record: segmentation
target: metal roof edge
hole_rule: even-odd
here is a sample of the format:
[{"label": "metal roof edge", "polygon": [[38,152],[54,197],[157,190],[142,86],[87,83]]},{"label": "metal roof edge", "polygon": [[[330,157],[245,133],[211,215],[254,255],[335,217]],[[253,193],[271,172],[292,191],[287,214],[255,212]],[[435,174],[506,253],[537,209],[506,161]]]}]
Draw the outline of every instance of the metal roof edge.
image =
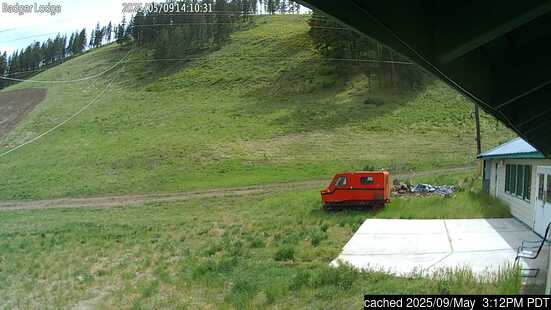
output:
[{"label": "metal roof edge", "polygon": [[508,154],[490,155],[485,155],[481,154],[477,156],[477,159],[546,159],[546,157],[540,152],[525,152],[523,153],[512,153]]}]

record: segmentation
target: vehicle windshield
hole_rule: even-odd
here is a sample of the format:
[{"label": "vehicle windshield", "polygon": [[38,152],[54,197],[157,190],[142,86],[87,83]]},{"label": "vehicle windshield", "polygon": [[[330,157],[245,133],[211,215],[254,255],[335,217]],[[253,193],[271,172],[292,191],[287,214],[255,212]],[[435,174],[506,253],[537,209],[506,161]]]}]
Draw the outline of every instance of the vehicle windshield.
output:
[{"label": "vehicle windshield", "polygon": [[345,176],[339,176],[335,181],[335,185],[338,186],[343,186],[347,184],[347,177]]}]

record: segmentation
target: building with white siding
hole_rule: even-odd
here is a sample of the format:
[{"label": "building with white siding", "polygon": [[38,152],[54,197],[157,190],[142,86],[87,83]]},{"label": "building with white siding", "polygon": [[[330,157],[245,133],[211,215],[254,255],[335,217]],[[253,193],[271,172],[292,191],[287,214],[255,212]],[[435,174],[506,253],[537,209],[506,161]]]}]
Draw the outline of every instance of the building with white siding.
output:
[{"label": "building with white siding", "polygon": [[[547,159],[542,154],[521,138],[518,138],[477,156],[484,162],[483,177],[483,186],[485,191],[507,204],[510,208],[512,215],[519,220],[530,227],[534,232],[543,238],[551,219],[551,159]],[[551,294],[551,273],[548,267],[547,287],[546,292]]]},{"label": "building with white siding", "polygon": [[551,222],[551,159],[547,159],[539,152],[520,137],[479,155],[478,158],[484,161],[483,179],[484,183],[484,190],[493,196],[503,201],[510,207],[512,215],[533,229],[538,235],[543,236],[548,223]]}]

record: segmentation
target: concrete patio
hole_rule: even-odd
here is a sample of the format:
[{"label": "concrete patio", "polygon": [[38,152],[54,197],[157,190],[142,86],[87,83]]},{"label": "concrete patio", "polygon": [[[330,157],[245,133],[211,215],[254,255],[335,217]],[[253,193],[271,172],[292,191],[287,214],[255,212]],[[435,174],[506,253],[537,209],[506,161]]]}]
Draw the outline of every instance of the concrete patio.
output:
[{"label": "concrete patio", "polygon": [[[342,253],[330,264],[337,266],[340,260],[361,269],[376,269],[399,275],[405,275],[421,270],[430,274],[439,269],[444,268],[469,267],[476,275],[482,275],[487,272],[494,272],[508,264],[512,264],[516,256],[517,249],[523,240],[538,240],[542,239],[516,219],[477,219],[431,220],[371,219],[365,221],[344,247]],[[545,279],[547,268],[548,249],[544,249],[537,261],[528,260],[521,263],[533,268],[540,268],[538,279]]]}]

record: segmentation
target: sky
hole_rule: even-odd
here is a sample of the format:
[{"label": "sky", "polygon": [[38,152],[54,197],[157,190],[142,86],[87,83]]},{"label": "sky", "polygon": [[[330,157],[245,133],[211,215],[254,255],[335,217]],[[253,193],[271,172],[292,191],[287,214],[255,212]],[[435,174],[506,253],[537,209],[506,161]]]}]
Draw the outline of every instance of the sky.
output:
[{"label": "sky", "polygon": [[[62,34],[69,34],[86,26],[88,36],[98,21],[102,26],[107,25],[110,21],[117,25],[122,19],[122,4],[129,0],[16,0],[0,0],[0,52],[7,51],[9,54],[18,49],[23,48],[35,41],[44,41],[50,37],[54,37],[58,32]],[[47,13],[32,12],[21,15],[14,13],[4,12],[5,5],[33,5],[36,3],[38,7],[39,5],[61,5],[61,12],[54,15]]]}]

